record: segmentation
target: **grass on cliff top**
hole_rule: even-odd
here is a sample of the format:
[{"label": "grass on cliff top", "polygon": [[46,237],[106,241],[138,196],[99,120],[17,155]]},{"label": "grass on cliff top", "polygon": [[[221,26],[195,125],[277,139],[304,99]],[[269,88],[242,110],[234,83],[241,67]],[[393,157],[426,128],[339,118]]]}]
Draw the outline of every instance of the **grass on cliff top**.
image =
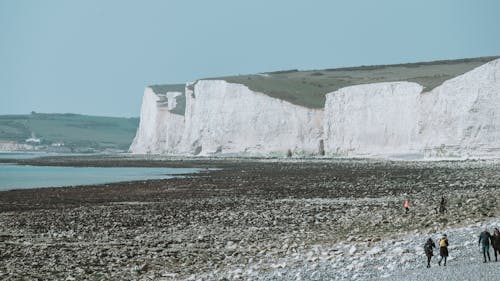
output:
[{"label": "grass on cliff top", "polygon": [[165,94],[168,92],[180,92],[184,94],[185,90],[185,84],[166,84],[162,85],[153,85],[149,86],[153,91],[154,93],[159,94]]},{"label": "grass on cliff top", "polygon": [[219,78],[231,83],[236,83],[245,85],[252,90],[299,105],[311,108],[323,108],[325,103],[325,95],[341,88],[354,85],[385,82],[402,81],[416,82],[424,87],[424,91],[429,91],[440,85],[445,81],[465,73],[498,57],[483,57],[479,58],[441,61],[388,65],[353,67],[321,70],[301,71],[293,70],[250,75],[231,76]]},{"label": "grass on cliff top", "polygon": [[[284,100],[294,104],[311,108],[324,108],[326,94],[348,86],[373,83],[401,81],[415,82],[423,86],[425,91],[429,91],[440,85],[445,81],[465,73],[481,65],[500,57],[486,57],[463,59],[389,65],[365,66],[318,70],[301,71],[297,70],[290,70],[247,75],[207,78],[211,80],[224,80],[231,83],[243,84],[253,91],[260,92],[272,97]],[[165,93],[167,89],[173,89],[180,85],[154,85]]]},{"label": "grass on cliff top", "polygon": [[108,148],[113,149],[127,150],[131,143],[135,135],[139,122],[138,118],[103,117],[72,114],[50,114],[34,113],[29,115],[0,115],[0,141],[14,141],[22,143],[34,133],[37,138],[41,138],[43,144],[49,145],[55,142],[64,142],[65,146],[75,148],[82,147],[98,149],[104,149]]},{"label": "grass on cliff top", "polygon": [[177,105],[173,110],[170,110],[171,113],[181,115],[185,115],[186,98],[185,97],[185,84],[166,84],[164,85],[153,85],[149,86],[153,91],[156,94],[160,96],[158,103],[159,106],[167,106],[168,102],[164,95],[168,92],[179,92],[183,95],[176,97]]}]

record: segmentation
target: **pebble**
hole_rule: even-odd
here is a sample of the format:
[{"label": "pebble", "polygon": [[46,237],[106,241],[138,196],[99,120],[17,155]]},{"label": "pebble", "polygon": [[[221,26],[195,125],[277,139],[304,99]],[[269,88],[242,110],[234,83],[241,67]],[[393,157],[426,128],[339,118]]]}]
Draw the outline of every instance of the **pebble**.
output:
[{"label": "pebble", "polygon": [[[424,270],[420,247],[428,236],[438,237],[444,230],[450,232],[451,252],[465,251],[473,246],[478,234],[474,226],[500,216],[497,199],[500,195],[498,188],[500,166],[495,162],[395,162],[357,160],[336,162],[232,164],[231,168],[198,177],[94,187],[2,192],[0,198],[0,254],[2,279],[21,279],[21,272],[45,279],[77,279],[119,280],[132,279],[163,278],[177,280],[208,280],[231,279],[274,280],[279,274],[281,279],[324,280],[396,278],[398,271]],[[449,213],[444,215],[435,214],[433,208],[443,192],[448,195]],[[452,238],[452,227],[467,225],[467,239]],[[411,212],[406,216],[401,206],[405,192],[412,200]],[[459,256],[451,256],[449,265],[462,262]]]}]

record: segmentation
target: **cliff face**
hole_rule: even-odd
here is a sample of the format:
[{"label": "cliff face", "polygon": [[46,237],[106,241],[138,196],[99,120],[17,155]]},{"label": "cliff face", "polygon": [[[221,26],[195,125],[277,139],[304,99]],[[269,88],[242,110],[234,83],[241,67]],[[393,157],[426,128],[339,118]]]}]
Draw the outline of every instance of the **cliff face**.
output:
[{"label": "cliff face", "polygon": [[268,155],[274,153],[284,154],[289,150],[295,153],[317,154],[319,150],[319,145],[322,135],[322,121],[323,111],[299,106],[250,90],[245,86],[238,84],[234,84],[219,80],[202,80],[194,83],[194,92],[188,89],[186,93],[186,117],[185,130],[182,140],[184,153],[205,155],[217,153],[232,154]]},{"label": "cliff face", "polygon": [[420,97],[419,111],[420,115],[419,126],[419,140],[423,146],[423,152],[428,156],[500,156],[500,59],[496,59],[462,75],[444,82],[441,86],[427,93],[423,93]]},{"label": "cliff face", "polygon": [[[130,150],[134,153],[157,153],[191,155],[233,154],[238,155],[285,155],[289,150],[293,154],[359,156],[383,156],[417,154],[432,157],[500,156],[500,59],[496,59],[446,81],[428,92],[418,83],[401,81],[365,84],[341,88],[326,95],[325,109],[314,109],[299,105],[252,90],[246,86],[221,80],[200,80],[186,86],[185,93],[178,92],[156,93],[147,88],[144,94],[140,126]],[[436,73],[429,76],[419,76],[422,81],[434,81]],[[358,75],[362,78],[369,69],[362,69]],[[288,82],[278,79],[274,86]],[[415,72],[414,67],[409,67],[409,72]]]},{"label": "cliff face", "polygon": [[329,154],[367,156],[378,154],[401,154],[414,153],[416,149],[418,106],[419,95],[423,87],[415,83],[405,82],[393,82],[361,85],[343,88],[327,95],[325,110],[325,118],[324,125],[326,144],[326,150]]},{"label": "cliff face", "polygon": [[141,111],[141,115],[139,127],[136,135],[130,148],[130,152],[141,154],[151,154],[176,153],[180,144],[184,126],[184,116],[173,112],[181,106],[177,101],[184,94],[179,92],[168,92],[165,94],[155,94],[150,87],[145,89]]},{"label": "cliff face", "polygon": [[327,153],[331,155],[362,156],[419,154],[429,157],[491,157],[500,156],[500,83],[500,60],[497,59],[447,81],[429,92],[422,92],[422,87],[416,83],[402,82],[367,84],[343,88],[327,95],[325,110],[325,136]]}]

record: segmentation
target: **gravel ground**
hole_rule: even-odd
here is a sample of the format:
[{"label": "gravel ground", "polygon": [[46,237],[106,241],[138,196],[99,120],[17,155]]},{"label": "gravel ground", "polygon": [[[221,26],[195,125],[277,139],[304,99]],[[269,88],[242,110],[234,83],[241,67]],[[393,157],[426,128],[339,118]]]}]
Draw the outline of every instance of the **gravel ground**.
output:
[{"label": "gravel ground", "polygon": [[[431,268],[426,268],[426,258],[423,251],[423,245],[429,236],[436,242],[442,234],[431,233],[427,234],[417,234],[380,242],[356,252],[349,253],[354,245],[337,245],[327,248],[319,246],[317,256],[326,258],[310,261],[306,253],[301,258],[304,262],[296,264],[292,267],[277,269],[259,276],[256,280],[385,280],[389,281],[404,280],[440,280],[498,280],[500,272],[500,262],[495,262],[493,250],[490,250],[491,262],[483,263],[483,256],[477,244],[479,233],[487,226],[491,233],[493,228],[500,226],[500,217],[483,223],[479,223],[466,227],[444,229],[450,241],[450,255],[446,266],[438,266],[438,250],[434,251],[435,255],[431,263]],[[294,264],[293,260],[281,261],[285,264],[290,265]],[[341,250],[335,255],[329,255],[334,249]]]},{"label": "gravel ground", "polygon": [[[358,160],[280,161],[233,160],[198,163],[203,167],[219,167],[224,169],[176,179],[120,183],[94,186],[5,191],[0,193],[0,280],[194,280],[358,280],[379,280],[383,278],[407,278],[396,274],[404,272],[414,276],[447,270],[458,265],[462,257],[480,259],[476,243],[481,223],[499,217],[500,179],[500,163],[491,161],[443,162],[403,162]],[[426,269],[422,246],[429,234],[437,239],[444,229],[468,226],[463,234],[449,230],[451,260],[448,267]],[[54,165],[196,167],[197,161],[129,160],[88,158],[81,162],[76,159],[52,158],[49,163]],[[447,195],[449,212],[445,215],[436,214],[434,210],[442,193]],[[411,212],[406,216],[401,205],[406,197],[411,198]],[[468,260],[463,260],[464,264],[475,265]],[[43,159],[37,159],[37,164],[44,164]]]},{"label": "gravel ground", "polygon": [[[438,257],[433,258],[433,262],[430,269],[424,268],[420,266],[415,269],[406,271],[403,273],[396,272],[394,276],[385,280],[417,280],[415,281],[427,280],[500,280],[500,262],[495,262],[495,260],[492,247],[489,252],[493,262],[483,263],[483,257],[482,252],[477,244],[479,233],[487,226],[493,234],[493,227],[500,227],[500,220],[499,218],[480,224],[476,224],[468,227],[446,230],[450,240],[454,239],[450,242],[457,245],[449,250],[452,258],[446,267],[437,265]],[[419,235],[410,239],[425,241],[425,235]]]},{"label": "gravel ground", "polygon": [[462,261],[457,264],[439,268],[432,268],[429,270],[416,270],[407,272],[406,276],[402,274],[397,277],[385,279],[388,280],[397,280],[420,281],[424,280],[435,281],[444,281],[448,280],[453,281],[490,280],[498,280],[500,275],[500,265],[497,263],[491,263],[483,264],[475,262],[474,264],[467,263],[466,261]]}]

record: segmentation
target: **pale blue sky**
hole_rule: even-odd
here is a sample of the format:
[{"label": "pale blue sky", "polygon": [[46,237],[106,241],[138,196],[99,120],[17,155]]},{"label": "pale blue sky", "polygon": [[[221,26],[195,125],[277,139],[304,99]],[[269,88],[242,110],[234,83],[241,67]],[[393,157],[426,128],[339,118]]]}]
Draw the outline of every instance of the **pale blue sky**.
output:
[{"label": "pale blue sky", "polygon": [[291,69],[315,69],[348,66],[397,63],[496,55],[500,55],[500,1],[491,0],[449,1],[428,0],[408,1],[399,0],[301,1],[228,0],[132,1],[88,0],[76,1],[0,0],[0,114],[26,114],[33,110],[39,112],[67,112],[111,116],[139,116],[143,88],[149,84],[168,83],[181,83],[205,77]]}]

